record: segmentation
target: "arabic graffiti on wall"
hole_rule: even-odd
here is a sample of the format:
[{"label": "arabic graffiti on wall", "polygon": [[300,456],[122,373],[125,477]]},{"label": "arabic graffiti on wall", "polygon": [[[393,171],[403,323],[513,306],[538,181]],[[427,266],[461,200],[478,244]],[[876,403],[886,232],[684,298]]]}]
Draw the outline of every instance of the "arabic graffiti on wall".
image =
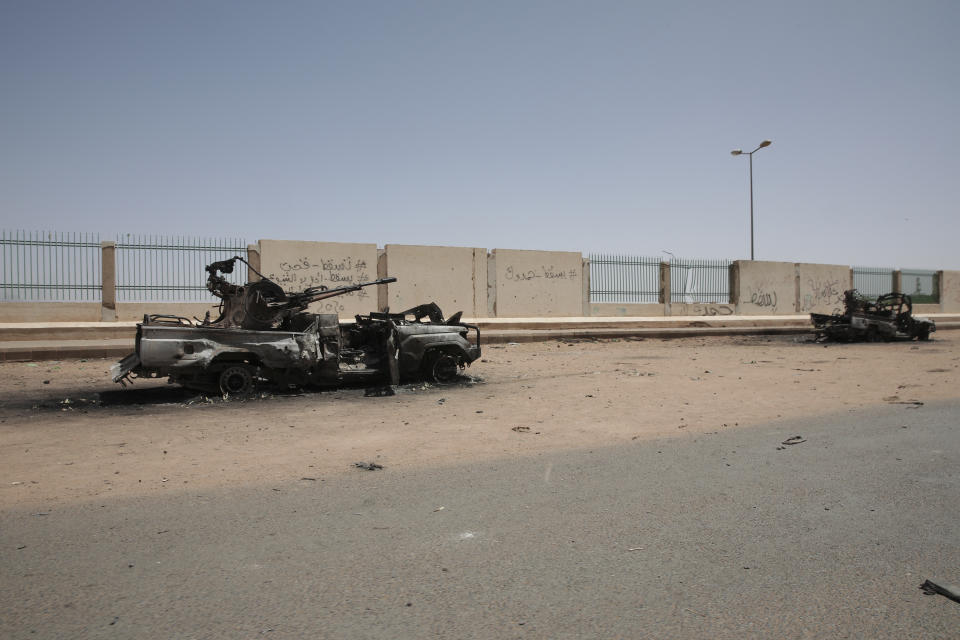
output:
[{"label": "arabic graffiti on wall", "polygon": [[761,286],[750,291],[749,297],[750,303],[760,307],[776,310],[778,303],[778,294],[776,290],[771,289]]},{"label": "arabic graffiti on wall", "polygon": [[508,265],[505,269],[503,277],[506,281],[517,282],[529,282],[537,280],[576,280],[579,272],[575,269],[559,269],[552,265],[525,269],[517,268],[512,265]]},{"label": "arabic graffiti on wall", "polygon": [[811,278],[806,281],[806,287],[801,299],[801,312],[809,312],[821,307],[828,307],[832,313],[839,313],[842,303],[842,294],[839,280],[833,279],[815,279]]},{"label": "arabic graffiti on wall", "polygon": [[[264,274],[288,292],[297,292],[313,287],[325,287],[329,289],[372,281],[374,277],[366,260],[350,256],[334,258],[300,256],[280,262],[277,270]],[[352,298],[356,300],[375,299],[377,289],[370,287],[318,302],[311,305],[311,312],[339,313],[345,310],[344,298]]]}]

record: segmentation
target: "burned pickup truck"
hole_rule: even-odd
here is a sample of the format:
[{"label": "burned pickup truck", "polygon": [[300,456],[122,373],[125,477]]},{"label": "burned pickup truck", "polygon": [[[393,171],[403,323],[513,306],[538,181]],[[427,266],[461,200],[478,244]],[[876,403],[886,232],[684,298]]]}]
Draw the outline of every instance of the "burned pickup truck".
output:
[{"label": "burned pickup truck", "polygon": [[268,278],[242,285],[231,284],[222,274],[232,273],[236,261],[247,262],[238,256],[208,265],[207,289],[221,300],[217,319],[194,320],[171,315],[148,315],[137,325],[136,350],[111,368],[112,379],[122,384],[136,377],[168,377],[170,382],[201,391],[246,396],[259,387],[268,386],[278,389],[309,387],[332,387],[354,382],[382,385],[417,379],[448,383],[481,355],[479,327],[462,322],[460,312],[445,320],[437,304],[427,303],[400,313],[378,312],[355,316],[354,322],[341,324],[337,314],[316,314],[305,311],[310,303],[396,280],[391,278],[328,289],[322,286],[291,294]]},{"label": "burned pickup truck", "polygon": [[928,340],[931,333],[935,332],[936,328],[934,321],[924,318],[920,318],[912,316],[912,301],[910,296],[902,293],[891,293],[880,296],[874,301],[861,295],[856,289],[844,291],[844,313],[832,315],[811,313],[811,318],[817,341],[829,340],[849,342],[854,341],[872,341],[911,340],[915,338],[919,340]]}]

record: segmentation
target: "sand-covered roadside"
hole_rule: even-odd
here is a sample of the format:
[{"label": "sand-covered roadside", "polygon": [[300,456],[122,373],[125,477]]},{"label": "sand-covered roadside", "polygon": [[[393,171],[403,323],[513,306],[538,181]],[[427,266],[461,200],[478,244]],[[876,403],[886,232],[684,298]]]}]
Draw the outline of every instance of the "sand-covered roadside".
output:
[{"label": "sand-covered roadside", "polygon": [[469,381],[451,386],[407,385],[391,397],[365,397],[362,389],[267,397],[241,402],[208,401],[180,392],[159,381],[141,381],[125,391],[109,381],[107,360],[0,364],[0,507],[98,500],[101,496],[137,496],[229,485],[258,484],[298,480],[321,483],[327,474],[360,472],[351,466],[356,461],[374,461],[396,470],[470,460],[533,455],[551,450],[587,448],[652,437],[691,437],[773,421],[885,404],[908,420],[911,403],[953,398],[960,394],[960,351],[951,332],[942,332],[929,342],[834,345],[811,344],[798,337],[732,337],[527,343],[485,347],[483,358],[468,370]]}]

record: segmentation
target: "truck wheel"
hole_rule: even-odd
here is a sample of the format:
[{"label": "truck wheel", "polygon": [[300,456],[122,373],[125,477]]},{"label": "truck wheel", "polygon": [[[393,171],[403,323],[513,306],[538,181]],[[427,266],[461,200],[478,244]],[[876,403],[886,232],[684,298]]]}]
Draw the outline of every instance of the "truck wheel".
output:
[{"label": "truck wheel", "polygon": [[429,355],[425,365],[425,370],[427,377],[439,383],[446,383],[451,382],[457,377],[459,370],[459,363],[455,357],[447,353],[441,352]]},{"label": "truck wheel", "polygon": [[219,377],[219,386],[222,393],[226,395],[239,396],[248,396],[254,391],[254,382],[253,373],[250,367],[246,365],[234,365],[228,367],[222,371]]}]

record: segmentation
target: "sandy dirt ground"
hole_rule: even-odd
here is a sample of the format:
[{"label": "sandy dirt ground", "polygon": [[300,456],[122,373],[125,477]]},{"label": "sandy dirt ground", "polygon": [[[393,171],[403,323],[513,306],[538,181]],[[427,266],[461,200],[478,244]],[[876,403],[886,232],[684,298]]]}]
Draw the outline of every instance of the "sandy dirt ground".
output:
[{"label": "sandy dirt ground", "polygon": [[0,363],[0,508],[29,506],[40,510],[59,504],[100,500],[108,496],[144,496],[214,487],[269,484],[288,481],[321,482],[331,474],[362,472],[352,465],[362,460],[396,468],[532,455],[546,451],[589,448],[654,437],[694,438],[772,421],[885,405],[903,413],[916,404],[960,395],[960,334],[941,332],[931,342],[823,345],[795,336],[544,342],[488,346],[461,383],[445,386],[418,384],[400,386],[393,397],[365,397],[363,389],[262,396],[245,402],[207,398],[152,379],[124,389],[108,380],[109,360]]}]

